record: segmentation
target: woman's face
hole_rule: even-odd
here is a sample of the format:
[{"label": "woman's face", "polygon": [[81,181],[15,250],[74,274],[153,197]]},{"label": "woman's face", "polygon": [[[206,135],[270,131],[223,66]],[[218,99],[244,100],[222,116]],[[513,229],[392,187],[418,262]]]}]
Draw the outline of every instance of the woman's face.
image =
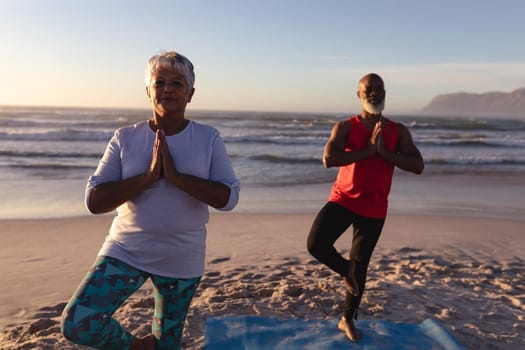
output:
[{"label": "woman's face", "polygon": [[150,84],[146,89],[149,98],[152,104],[153,109],[156,115],[163,116],[170,114],[175,114],[184,113],[186,105],[190,102],[194,92],[194,89],[189,86],[182,72],[177,69],[162,69],[152,74]]}]

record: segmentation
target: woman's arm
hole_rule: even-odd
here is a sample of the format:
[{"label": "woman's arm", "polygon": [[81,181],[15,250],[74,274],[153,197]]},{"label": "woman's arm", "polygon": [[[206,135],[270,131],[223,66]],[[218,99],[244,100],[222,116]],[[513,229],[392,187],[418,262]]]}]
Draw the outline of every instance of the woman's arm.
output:
[{"label": "woman's arm", "polygon": [[[157,133],[161,140],[162,150],[162,164],[163,176],[168,182],[197,199],[217,209],[230,210],[236,205],[238,198],[238,181],[235,177],[229,161],[222,141],[216,139],[213,143],[211,173],[211,180],[204,179],[191,175],[185,174],[178,172],[174,163],[164,136],[162,133]],[[215,178],[233,183],[231,188],[223,182],[213,180]]]},{"label": "woman's arm", "polygon": [[[159,138],[157,137],[154,144],[150,166],[146,173],[122,180],[104,182],[97,185],[90,191],[87,203],[88,210],[95,214],[100,214],[109,212],[116,209],[120,205],[133,198],[160,178],[161,174],[161,144]],[[97,173],[102,172],[111,173],[111,169],[118,169],[120,175],[120,159],[118,143],[115,136],[110,142],[104,155],[102,169],[97,169]]]},{"label": "woman's arm", "polygon": [[199,200],[217,209],[225,207],[228,202],[230,195],[230,188],[222,183],[203,179],[190,175],[180,173],[176,173],[176,175],[166,178],[170,183]]},{"label": "woman's arm", "polygon": [[134,177],[119,181],[99,184],[92,190],[87,205],[90,212],[94,214],[100,214],[109,212],[114,210],[120,205],[133,198],[153,183],[150,177],[149,179],[147,174],[143,174]]}]

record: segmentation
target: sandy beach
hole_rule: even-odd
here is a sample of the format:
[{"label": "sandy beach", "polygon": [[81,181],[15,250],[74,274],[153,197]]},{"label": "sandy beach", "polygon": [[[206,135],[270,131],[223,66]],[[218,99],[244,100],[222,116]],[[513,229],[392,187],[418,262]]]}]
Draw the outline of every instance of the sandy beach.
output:
[{"label": "sandy beach", "polygon": [[[368,286],[360,312],[362,318],[409,322],[419,322],[430,317],[436,318],[468,349],[522,349],[525,342],[525,231],[522,220],[504,219],[487,219],[455,216],[401,215],[393,214],[388,218],[370,267]],[[305,239],[315,213],[285,214],[213,213],[209,224],[207,270],[190,310],[184,335],[183,349],[200,349],[204,340],[204,318],[211,315],[258,315],[308,319],[330,319],[340,317],[344,290],[339,278],[311,258],[305,250]],[[86,349],[68,343],[59,332],[59,317],[62,309],[94,259],[111,221],[111,215],[60,219],[0,220],[2,283],[0,287],[0,349]],[[139,335],[148,334],[153,304],[150,287],[147,283],[114,316],[128,329]],[[338,241],[338,248],[345,251],[350,243],[350,234]]]}]

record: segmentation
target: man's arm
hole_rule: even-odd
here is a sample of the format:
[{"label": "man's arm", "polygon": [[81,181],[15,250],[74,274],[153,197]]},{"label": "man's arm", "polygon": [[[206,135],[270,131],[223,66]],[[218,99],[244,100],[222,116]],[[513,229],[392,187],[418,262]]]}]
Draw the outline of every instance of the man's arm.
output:
[{"label": "man's arm", "polygon": [[424,163],[420,152],[414,143],[411,135],[408,129],[402,124],[398,123],[398,132],[399,138],[397,150],[396,152],[391,152],[382,147],[382,144],[378,146],[378,153],[384,158],[399,168],[403,170],[417,174],[421,174],[424,169]]},{"label": "man's arm", "polygon": [[350,122],[347,120],[336,123],[333,128],[329,139],[325,146],[323,154],[323,163],[326,168],[344,166],[359,161],[368,157],[375,153],[375,145],[369,144],[369,147],[361,150],[351,151],[346,151],[346,143],[350,128]]}]

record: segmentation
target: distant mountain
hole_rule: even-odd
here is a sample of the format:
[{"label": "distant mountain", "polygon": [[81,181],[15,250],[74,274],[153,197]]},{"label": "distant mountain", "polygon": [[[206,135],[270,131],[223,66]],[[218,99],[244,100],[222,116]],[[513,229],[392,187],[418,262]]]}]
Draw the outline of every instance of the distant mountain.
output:
[{"label": "distant mountain", "polygon": [[433,98],[431,102],[423,108],[422,113],[427,115],[448,116],[469,116],[492,117],[525,117],[525,87],[513,91],[509,93],[503,92],[489,92],[481,94],[467,93],[456,93],[439,95]]}]

